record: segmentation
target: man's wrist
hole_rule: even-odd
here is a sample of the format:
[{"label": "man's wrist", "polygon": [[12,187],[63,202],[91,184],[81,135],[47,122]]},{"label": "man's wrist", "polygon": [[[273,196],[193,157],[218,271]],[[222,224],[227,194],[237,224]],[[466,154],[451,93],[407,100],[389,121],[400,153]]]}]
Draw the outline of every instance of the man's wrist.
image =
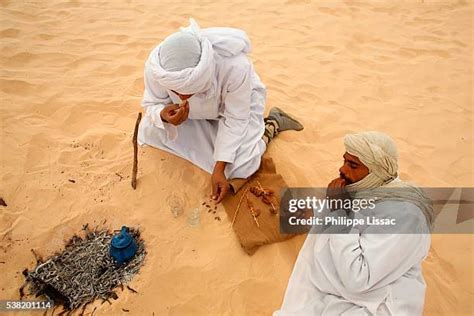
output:
[{"label": "man's wrist", "polygon": [[217,161],[214,167],[214,172],[224,172],[227,162],[221,161]]}]

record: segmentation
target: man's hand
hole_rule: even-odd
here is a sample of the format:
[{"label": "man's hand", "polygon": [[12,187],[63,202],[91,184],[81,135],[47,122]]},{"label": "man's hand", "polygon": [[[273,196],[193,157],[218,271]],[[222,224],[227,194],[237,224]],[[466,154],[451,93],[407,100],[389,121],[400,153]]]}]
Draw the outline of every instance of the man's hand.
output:
[{"label": "man's hand", "polygon": [[349,196],[345,190],[346,181],[343,179],[339,177],[331,181],[328,185],[327,189],[326,194],[329,200],[337,200],[339,199],[343,200],[349,198]]},{"label": "man's hand", "polygon": [[230,187],[224,173],[226,162],[218,161],[215,166],[211,177],[212,179],[212,199],[216,200],[216,204],[220,203],[224,198],[228,192]]},{"label": "man's hand", "polygon": [[189,112],[189,103],[187,100],[184,105],[180,107],[179,105],[175,104],[170,104],[166,105],[160,113],[161,118],[163,121],[174,125],[177,126],[184,122],[188,118]]}]

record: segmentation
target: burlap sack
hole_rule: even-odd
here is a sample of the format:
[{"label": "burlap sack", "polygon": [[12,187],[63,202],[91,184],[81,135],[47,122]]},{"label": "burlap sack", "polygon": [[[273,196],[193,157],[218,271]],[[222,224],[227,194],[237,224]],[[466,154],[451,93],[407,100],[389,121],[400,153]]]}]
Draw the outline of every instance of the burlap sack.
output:
[{"label": "burlap sack", "polygon": [[[260,169],[252,176],[248,179],[235,179],[231,181],[232,190],[234,194],[226,198],[223,202],[224,207],[231,223],[240,200],[242,200],[239,210],[234,223],[233,228],[244,251],[250,255],[254,254],[260,246],[271,243],[283,241],[295,236],[294,234],[280,234],[280,217],[278,213],[274,215],[270,211],[271,206],[262,202],[261,198],[257,197],[248,190],[251,186],[256,186],[258,181],[264,189],[269,189],[274,191],[273,203],[278,212],[280,212],[280,196],[281,190],[288,186],[281,175],[276,173],[275,166],[271,158],[263,157]],[[242,199],[243,193],[246,193],[254,207],[260,209],[260,215],[257,217],[260,227],[257,226],[251,214],[245,197]]]}]

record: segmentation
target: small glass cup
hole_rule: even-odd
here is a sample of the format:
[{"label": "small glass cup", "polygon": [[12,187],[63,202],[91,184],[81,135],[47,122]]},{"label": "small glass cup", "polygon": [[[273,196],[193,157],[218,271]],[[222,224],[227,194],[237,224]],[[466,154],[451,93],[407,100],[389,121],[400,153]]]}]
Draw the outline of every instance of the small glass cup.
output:
[{"label": "small glass cup", "polygon": [[183,197],[175,193],[173,193],[168,196],[167,201],[168,204],[170,208],[170,210],[174,217],[176,218],[182,214],[183,214],[184,206],[185,201]]},{"label": "small glass cup", "polygon": [[200,212],[199,208],[194,208],[190,213],[188,216],[187,220],[189,225],[192,227],[198,227],[200,223]]}]

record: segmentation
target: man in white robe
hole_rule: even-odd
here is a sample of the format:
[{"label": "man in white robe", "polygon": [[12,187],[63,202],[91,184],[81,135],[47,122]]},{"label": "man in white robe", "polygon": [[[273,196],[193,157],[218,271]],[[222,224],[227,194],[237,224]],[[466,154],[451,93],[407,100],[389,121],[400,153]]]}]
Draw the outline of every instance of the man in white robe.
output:
[{"label": "man in white robe", "polygon": [[169,152],[188,160],[211,174],[213,196],[218,204],[225,196],[229,189],[228,179],[249,177],[259,168],[261,159],[267,145],[277,133],[286,130],[300,130],[304,127],[293,118],[278,108],[273,108],[267,118],[263,117],[266,94],[266,90],[247,55],[250,51],[250,43],[244,31],[231,28],[216,28],[200,29],[195,21],[191,19],[191,25],[168,37],[152,51],[145,65],[144,77],[145,89],[142,104],[145,110],[145,115],[140,125],[138,139],[140,145],[146,144]]},{"label": "man in white robe", "polygon": [[[340,168],[340,176],[329,184],[327,194],[331,199],[337,194],[345,194],[352,198],[365,198],[376,197],[375,209],[370,210],[370,215],[377,218],[393,218],[400,224],[396,227],[404,233],[384,233],[384,227],[362,225],[350,228],[349,233],[343,234],[328,233],[332,226],[317,235],[310,232],[299,254],[287,288],[281,309],[275,312],[274,316],[289,315],[422,315],[425,295],[425,284],[422,274],[421,265],[430,248],[430,236],[429,232],[433,222],[433,212],[430,201],[426,198],[421,190],[398,179],[397,151],[393,140],[386,135],[378,132],[365,132],[365,133],[345,135],[344,165]],[[326,216],[349,214],[353,219],[363,215],[350,210],[326,210]]]}]

